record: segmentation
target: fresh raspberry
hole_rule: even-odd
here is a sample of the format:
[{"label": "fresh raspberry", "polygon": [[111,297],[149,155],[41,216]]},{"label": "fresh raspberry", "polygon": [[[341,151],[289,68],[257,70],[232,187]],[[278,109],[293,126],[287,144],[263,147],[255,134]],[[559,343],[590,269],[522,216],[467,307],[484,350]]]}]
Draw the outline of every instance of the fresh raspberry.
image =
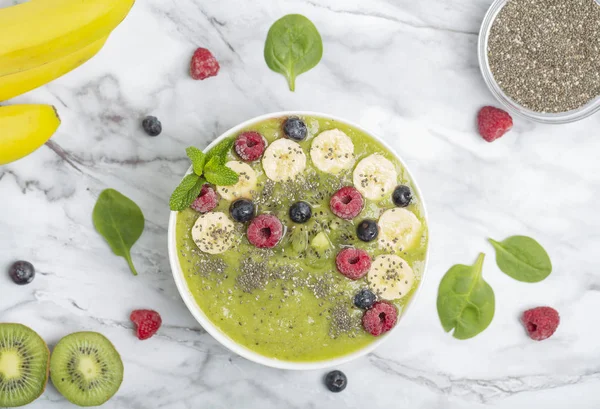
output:
[{"label": "fresh raspberry", "polygon": [[525,311],[522,316],[521,320],[530,338],[534,340],[539,341],[549,338],[556,330],[560,321],[559,313],[554,309],[550,307],[538,307]]},{"label": "fresh raspberry", "polygon": [[240,133],[236,139],[234,147],[236,152],[240,158],[246,162],[251,162],[260,158],[264,153],[266,146],[266,141],[260,133],[252,131]]},{"label": "fresh raspberry", "polygon": [[269,214],[261,214],[252,220],[247,230],[247,236],[250,243],[259,248],[272,248],[276,246],[283,234],[283,226],[280,220],[276,216]]},{"label": "fresh raspberry", "polygon": [[135,324],[137,328],[136,333],[137,337],[141,340],[147,339],[153,336],[158,330],[162,323],[161,315],[157,312],[152,310],[134,310],[130,316],[130,320]]},{"label": "fresh raspberry", "polygon": [[355,280],[362,278],[369,270],[371,266],[371,259],[369,255],[365,250],[352,248],[346,248],[339,252],[336,258],[336,265],[339,272],[348,278]]},{"label": "fresh raspberry", "polygon": [[340,188],[331,198],[330,203],[330,207],[333,213],[340,218],[349,220],[357,216],[362,210],[364,203],[363,197],[358,190],[350,186]]},{"label": "fresh raspberry", "polygon": [[513,127],[513,121],[511,116],[507,112],[497,108],[489,106],[486,106],[481,109],[478,114],[478,126],[480,135],[488,142],[492,142],[507,133]]},{"label": "fresh raspberry", "polygon": [[366,311],[363,316],[362,321],[364,329],[372,335],[374,336],[378,336],[389,331],[396,325],[398,313],[396,307],[387,302],[381,301],[375,303],[372,308]]},{"label": "fresh raspberry", "polygon": [[196,80],[203,80],[210,77],[217,75],[220,69],[220,66],[218,62],[211,52],[207,49],[203,48],[198,48],[194,53],[191,62],[190,72],[193,79]]},{"label": "fresh raspberry", "polygon": [[217,194],[213,188],[208,184],[204,184],[199,195],[190,206],[194,210],[201,213],[207,213],[216,208],[219,200]]}]

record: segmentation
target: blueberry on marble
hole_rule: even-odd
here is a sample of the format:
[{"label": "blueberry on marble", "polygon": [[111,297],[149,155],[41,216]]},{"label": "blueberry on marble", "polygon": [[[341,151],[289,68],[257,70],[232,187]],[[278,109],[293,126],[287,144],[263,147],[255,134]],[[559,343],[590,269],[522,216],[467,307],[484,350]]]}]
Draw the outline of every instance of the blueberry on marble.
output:
[{"label": "blueberry on marble", "polygon": [[365,219],[358,224],[357,229],[357,235],[360,240],[366,242],[370,242],[376,239],[378,235],[379,231],[376,221],[369,219]]},{"label": "blueberry on marble", "polygon": [[354,303],[356,307],[363,309],[367,309],[371,308],[376,301],[376,296],[371,290],[367,289],[362,289],[354,296]]},{"label": "blueberry on marble", "polygon": [[305,202],[302,201],[294,203],[289,210],[289,215],[292,221],[299,223],[305,223],[311,218],[312,214],[312,210],[310,205]]},{"label": "blueberry on marble", "polygon": [[144,118],[142,122],[142,126],[145,132],[150,136],[154,137],[159,135],[162,131],[162,125],[161,123],[156,117],[152,116],[148,116]]},{"label": "blueberry on marble", "polygon": [[307,138],[307,127],[304,121],[299,118],[295,117],[289,117],[285,122],[283,128],[285,135],[289,138],[296,141],[301,141]]},{"label": "blueberry on marble", "polygon": [[342,372],[338,370],[335,370],[328,373],[325,378],[325,385],[331,392],[338,393],[342,391],[346,388],[347,384],[347,379],[346,375]]},{"label": "blueberry on marble", "polygon": [[400,185],[395,188],[392,197],[393,201],[396,206],[401,207],[407,207],[411,203],[412,197],[412,193],[409,187],[404,185]]},{"label": "blueberry on marble", "polygon": [[24,285],[28,284],[32,282],[35,276],[35,271],[34,266],[30,263],[26,261],[18,261],[13,263],[9,270],[9,274],[14,283],[20,285]]},{"label": "blueberry on marble", "polygon": [[230,211],[232,218],[236,221],[244,223],[249,221],[253,219],[255,215],[255,207],[254,203],[250,200],[246,199],[238,199],[232,203],[230,207]]}]

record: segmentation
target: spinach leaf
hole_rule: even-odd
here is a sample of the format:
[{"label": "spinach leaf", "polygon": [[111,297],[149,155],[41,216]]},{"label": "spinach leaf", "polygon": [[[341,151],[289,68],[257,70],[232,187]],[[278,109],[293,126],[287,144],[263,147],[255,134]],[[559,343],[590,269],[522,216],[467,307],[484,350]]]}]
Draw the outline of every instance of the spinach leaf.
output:
[{"label": "spinach leaf", "polygon": [[307,18],[298,14],[290,14],[276,21],[271,27],[267,36],[264,52],[265,61],[270,69],[283,75],[287,78],[290,90],[295,92],[295,80],[297,76],[315,67],[321,60],[323,53],[323,45],[321,37],[315,25]]},{"label": "spinach leaf", "polygon": [[137,275],[137,272],[133,264],[130,253],[130,249],[139,238],[144,230],[145,220],[142,212],[138,205],[130,199],[113,189],[105,189],[100,195],[93,210],[93,223],[96,229],[105,239],[115,254],[126,259],[133,275]]},{"label": "spinach leaf", "polygon": [[513,278],[519,281],[533,283],[544,280],[552,271],[552,266],[551,261],[547,253],[539,243],[530,237],[522,236],[512,236],[501,242],[489,239],[496,251],[496,261],[501,271]]},{"label": "spinach leaf", "polygon": [[482,279],[482,268],[485,255],[481,253],[473,266],[461,265],[456,265],[450,268],[443,278],[438,289],[437,306],[438,313],[442,326],[447,333],[454,328],[453,336],[458,339],[467,339],[475,336],[487,328],[493,319],[495,308],[495,297],[492,287]]}]

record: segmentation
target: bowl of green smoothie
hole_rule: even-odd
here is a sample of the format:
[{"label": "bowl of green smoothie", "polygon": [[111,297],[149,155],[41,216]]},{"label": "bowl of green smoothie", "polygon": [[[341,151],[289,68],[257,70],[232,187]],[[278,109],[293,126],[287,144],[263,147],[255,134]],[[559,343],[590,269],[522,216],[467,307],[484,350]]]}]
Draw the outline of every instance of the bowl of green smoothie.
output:
[{"label": "bowl of green smoothie", "polygon": [[419,189],[401,158],[379,138],[351,122],[325,114],[295,111],[274,113],[251,119],[225,132],[204,150],[205,157],[189,155],[205,165],[201,178],[193,177],[194,167],[190,168],[186,177],[195,180],[196,186],[186,193],[191,202],[171,212],[168,233],[170,263],[177,287],[188,309],[205,330],[224,346],[242,357],[267,366],[284,369],[305,370],[332,367],[355,359],[372,351],[396,329],[413,303],[422,284],[428,259],[429,237],[425,204]]}]

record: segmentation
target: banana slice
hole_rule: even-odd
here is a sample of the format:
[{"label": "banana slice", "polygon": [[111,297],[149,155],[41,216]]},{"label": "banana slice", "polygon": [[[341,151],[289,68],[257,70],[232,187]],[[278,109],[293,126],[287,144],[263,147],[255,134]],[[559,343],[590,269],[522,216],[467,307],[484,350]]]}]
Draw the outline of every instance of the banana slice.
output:
[{"label": "banana slice", "polygon": [[193,240],[200,250],[206,253],[213,254],[217,254],[222,253],[230,248],[233,243],[235,237],[234,230],[234,224],[224,212],[210,212],[200,216],[197,220],[192,229],[192,236]]},{"label": "banana slice", "polygon": [[217,186],[217,190],[221,197],[230,202],[242,197],[252,199],[252,193],[256,190],[257,180],[256,172],[248,164],[238,161],[230,161],[225,165],[236,172],[239,176],[239,181],[235,185],[229,186]]},{"label": "banana slice", "polygon": [[414,244],[420,233],[422,227],[421,223],[415,215],[410,211],[403,208],[393,208],[385,211],[379,219],[378,224],[379,230],[378,241],[379,247],[387,251],[397,252],[407,250]]},{"label": "banana slice", "polygon": [[380,154],[372,154],[359,162],[354,171],[353,176],[354,185],[361,193],[366,198],[372,200],[380,200],[391,194],[397,184],[398,175],[395,167],[390,161]]},{"label": "banana slice", "polygon": [[304,171],[306,164],[306,156],[299,144],[288,139],[278,139],[268,146],[263,156],[262,162],[263,168],[268,178],[276,182],[294,178],[295,176]]},{"label": "banana slice", "polygon": [[313,162],[318,169],[326,173],[337,174],[346,169],[350,169],[354,162],[354,145],[351,139],[343,132],[337,129],[325,131],[314,138],[311,147],[310,155]]},{"label": "banana slice", "polygon": [[394,300],[402,298],[408,294],[412,288],[415,280],[415,276],[413,271],[409,264],[403,259],[396,255],[380,255],[373,261],[367,276],[367,280],[372,291],[381,298],[387,300]]}]

